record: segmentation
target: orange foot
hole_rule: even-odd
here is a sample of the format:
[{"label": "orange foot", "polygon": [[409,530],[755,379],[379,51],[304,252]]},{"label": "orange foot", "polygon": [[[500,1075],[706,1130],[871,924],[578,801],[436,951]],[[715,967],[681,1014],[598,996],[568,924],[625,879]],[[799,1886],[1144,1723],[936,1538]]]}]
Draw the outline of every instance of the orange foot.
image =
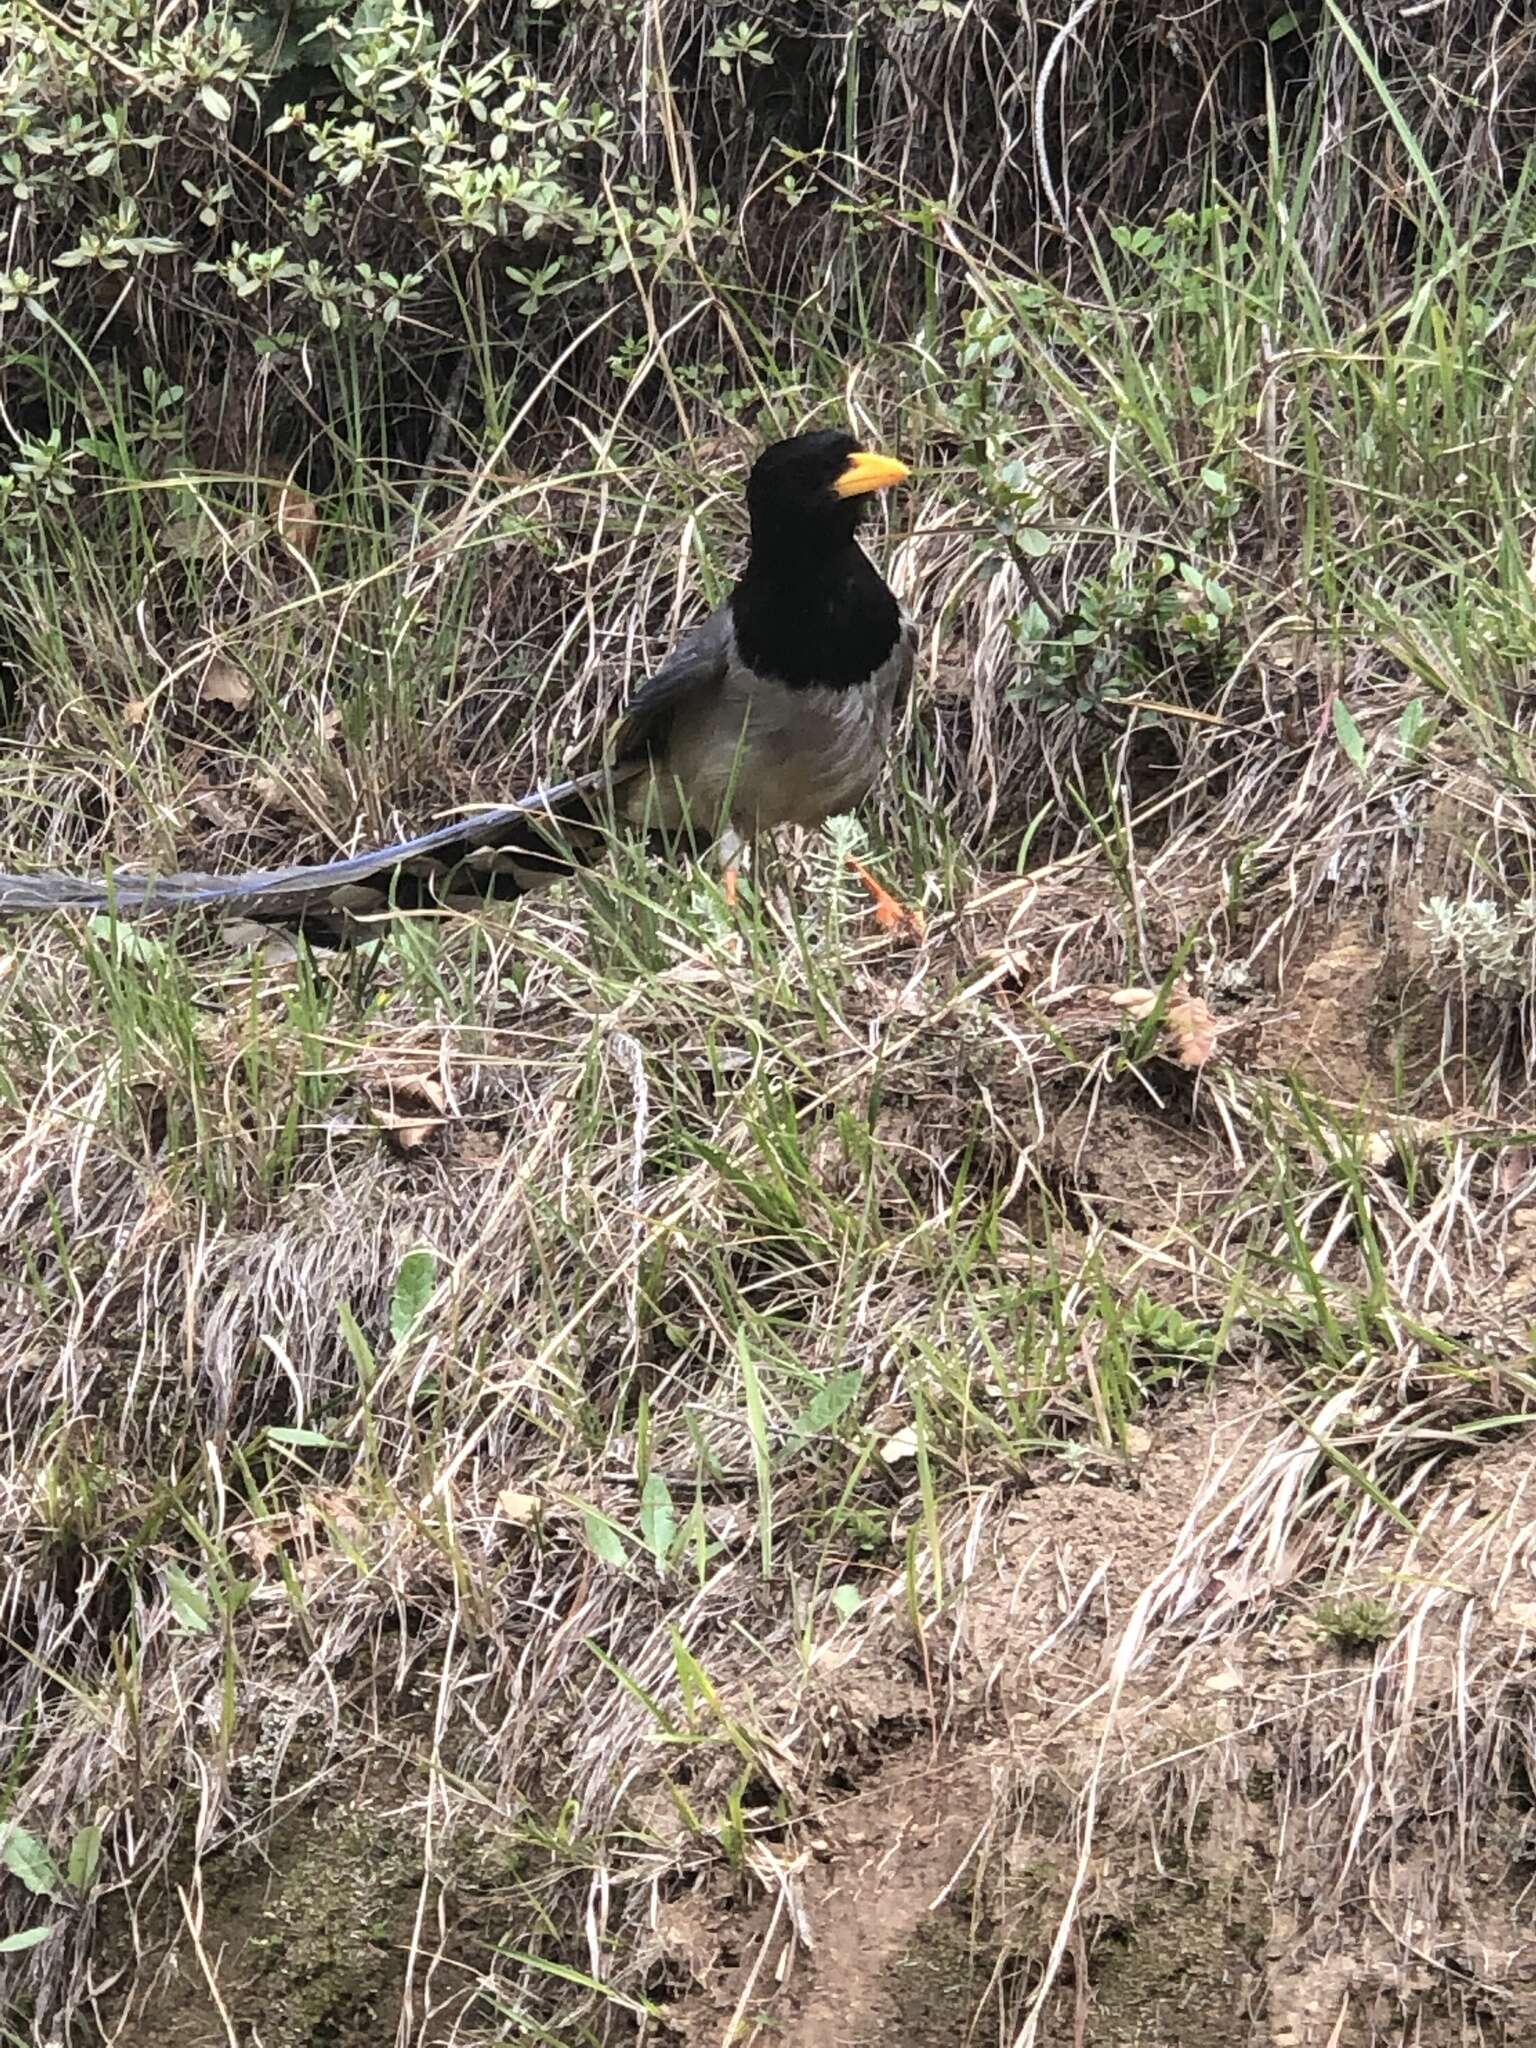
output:
[{"label": "orange foot", "polygon": [[858,861],[849,856],[849,864],[873,898],[873,913],[877,926],[886,933],[899,934],[912,941],[919,941],[925,936],[926,926],[924,916],[919,908],[907,906],[891,895],[872,873]]}]

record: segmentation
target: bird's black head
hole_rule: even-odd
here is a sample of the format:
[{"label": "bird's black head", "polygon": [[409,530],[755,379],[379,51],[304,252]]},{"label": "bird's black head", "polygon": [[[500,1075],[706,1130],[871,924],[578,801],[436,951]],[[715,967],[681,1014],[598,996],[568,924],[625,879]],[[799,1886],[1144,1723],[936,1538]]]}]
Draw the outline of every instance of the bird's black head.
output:
[{"label": "bird's black head", "polygon": [[899,461],[861,449],[851,434],[816,430],[770,446],[756,459],[747,484],[752,544],[747,568],[730,601],[738,650],[752,672],[796,686],[850,687],[867,681],[894,651],[901,631],[897,601],[855,541],[855,531],[869,494],[901,482],[909,472]]},{"label": "bird's black head", "polygon": [[757,459],[748,478],[747,499],[754,547],[799,554],[832,551],[852,540],[870,494],[903,481],[907,468],[890,458],[860,449],[854,437],[838,429],[806,432],[768,447]]}]

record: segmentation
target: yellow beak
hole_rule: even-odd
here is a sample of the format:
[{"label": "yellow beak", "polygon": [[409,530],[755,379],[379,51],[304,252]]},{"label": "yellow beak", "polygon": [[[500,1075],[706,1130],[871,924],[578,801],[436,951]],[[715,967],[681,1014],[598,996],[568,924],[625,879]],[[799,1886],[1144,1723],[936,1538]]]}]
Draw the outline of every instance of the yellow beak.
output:
[{"label": "yellow beak", "polygon": [[892,458],[873,452],[858,451],[851,456],[831,488],[839,498],[847,498],[892,487],[906,479],[910,473],[907,466]]}]

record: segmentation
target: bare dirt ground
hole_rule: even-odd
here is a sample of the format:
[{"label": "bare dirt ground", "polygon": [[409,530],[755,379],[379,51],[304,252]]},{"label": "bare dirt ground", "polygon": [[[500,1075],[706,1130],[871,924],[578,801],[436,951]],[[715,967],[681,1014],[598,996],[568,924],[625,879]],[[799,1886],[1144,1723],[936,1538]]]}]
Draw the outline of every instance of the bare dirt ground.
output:
[{"label": "bare dirt ground", "polygon": [[[1536,1656],[1536,1606],[1498,1593],[1499,1567],[1532,1543],[1530,1477],[1524,1456],[1495,1459],[1446,1498],[1447,1541],[1417,1550],[1412,1576],[1460,1595],[1442,1621],[1423,1620],[1388,1666],[1334,1654],[1295,1627],[1235,1642],[1218,1619],[1253,1592],[1206,1534],[1255,1493],[1266,1414],[1284,1391],[1254,1376],[1171,1409],[1130,1479],[1049,1490],[1015,1501],[999,1520],[996,1547],[966,1588],[961,1629],[976,1678],[953,1734],[888,1750],[849,1797],[828,1804],[816,1845],[783,1880],[795,1898],[743,1922],[702,1904],[672,1910],[661,1938],[694,1982],[672,2017],[687,2042],[722,2041],[779,1953],[798,1948],[781,2024],[792,2039],[839,2048],[997,2038],[997,1928],[1010,1928],[1011,1968],[1035,1987],[1020,2043],[1250,2044],[1302,2048],[1408,2040],[1436,2044],[1525,2040],[1536,2023],[1536,1958],[1522,1924],[1531,1846],[1530,1810],[1514,1801],[1481,1818],[1482,1855],[1449,1886],[1430,1842],[1455,1791],[1445,1778],[1468,1661],[1492,1657],[1516,1675]],[[1358,1834],[1373,1769],[1400,1767],[1405,1747],[1423,1760],[1419,1797],[1376,1821],[1394,1836],[1384,1868]],[[1194,1593],[1189,1648],[1169,1665],[1135,1650],[1161,1600],[1190,1598],[1194,1559],[1210,1577]],[[1020,1922],[1035,1929],[1033,1948],[1019,1955]]]}]

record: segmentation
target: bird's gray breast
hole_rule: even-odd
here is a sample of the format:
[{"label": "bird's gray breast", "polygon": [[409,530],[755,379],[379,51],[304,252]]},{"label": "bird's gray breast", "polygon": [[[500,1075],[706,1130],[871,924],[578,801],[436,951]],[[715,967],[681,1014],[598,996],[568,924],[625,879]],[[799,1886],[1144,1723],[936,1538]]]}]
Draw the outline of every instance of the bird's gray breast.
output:
[{"label": "bird's gray breast", "polygon": [[901,636],[891,654],[865,683],[846,688],[796,687],[751,673],[733,653],[718,685],[677,710],[669,732],[663,764],[649,792],[635,791],[630,808],[648,803],[653,822],[680,824],[684,798],[692,824],[709,830],[726,822],[744,835],[790,823],[813,826],[860,803],[877,779],[887,760],[895,706],[912,677],[915,634],[905,617]]}]

